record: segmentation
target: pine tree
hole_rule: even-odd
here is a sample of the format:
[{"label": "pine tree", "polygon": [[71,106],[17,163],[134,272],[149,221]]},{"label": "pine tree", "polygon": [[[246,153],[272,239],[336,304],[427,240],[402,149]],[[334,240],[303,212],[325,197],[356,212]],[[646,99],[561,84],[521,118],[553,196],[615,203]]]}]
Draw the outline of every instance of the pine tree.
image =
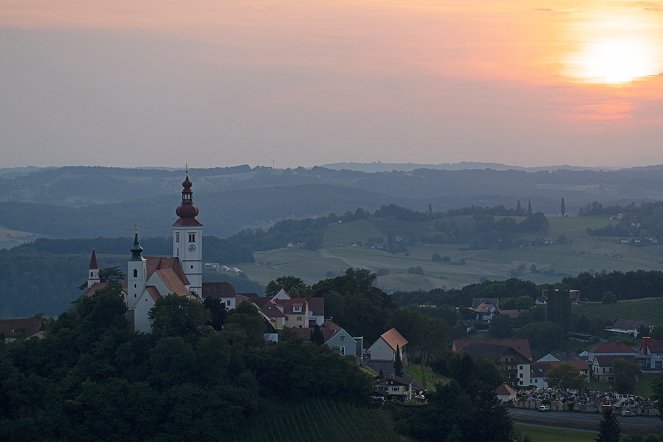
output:
[{"label": "pine tree", "polygon": [[396,376],[402,376],[403,374],[403,366],[401,357],[400,352],[400,348],[398,344],[397,347],[395,354],[394,365],[394,372]]},{"label": "pine tree", "polygon": [[517,204],[516,210],[518,214],[521,214],[522,212],[522,208],[520,200],[519,201],[518,199]]},{"label": "pine tree", "polygon": [[527,216],[531,216],[532,214],[532,208],[531,201],[528,200]]},{"label": "pine tree", "polygon": [[565,216],[566,212],[565,201],[563,197],[561,199],[561,206],[560,211],[562,216]]},{"label": "pine tree", "polygon": [[316,324],[311,334],[311,341],[319,345],[323,345],[324,343],[324,337],[320,328],[319,325]]},{"label": "pine tree", "polygon": [[597,442],[619,442],[621,435],[621,429],[616,417],[612,411],[612,407],[604,407],[603,416],[599,426],[599,433],[596,439]]}]

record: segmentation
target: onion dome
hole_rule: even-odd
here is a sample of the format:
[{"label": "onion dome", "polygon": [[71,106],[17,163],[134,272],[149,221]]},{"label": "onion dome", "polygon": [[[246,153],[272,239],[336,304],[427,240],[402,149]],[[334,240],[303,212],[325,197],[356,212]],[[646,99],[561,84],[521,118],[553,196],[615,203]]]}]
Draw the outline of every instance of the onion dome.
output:
[{"label": "onion dome", "polygon": [[182,184],[183,188],[182,193],[182,200],[181,205],[176,208],[176,213],[179,218],[174,224],[174,226],[202,226],[197,220],[196,217],[199,213],[199,209],[193,204],[192,195],[193,193],[191,189],[192,185],[187,173],[185,180]]}]

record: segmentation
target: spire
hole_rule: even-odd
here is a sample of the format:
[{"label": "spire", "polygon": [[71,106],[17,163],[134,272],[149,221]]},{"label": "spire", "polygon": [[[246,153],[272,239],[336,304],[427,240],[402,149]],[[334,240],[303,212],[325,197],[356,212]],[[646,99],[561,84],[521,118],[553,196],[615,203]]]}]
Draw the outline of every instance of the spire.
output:
[{"label": "spire", "polygon": [[186,166],[186,173],[184,182],[182,184],[183,188],[181,205],[177,207],[176,212],[179,218],[174,225],[177,226],[201,226],[196,217],[200,211],[193,203],[192,195],[193,193],[191,189],[192,183],[188,176],[188,163]]},{"label": "spire", "polygon": [[91,256],[88,269],[92,270],[95,269],[99,269],[96,256],[95,250],[93,248]]},{"label": "spire", "polygon": [[140,261],[143,259],[142,254],[143,249],[139,242],[138,235],[138,227],[134,226],[135,235],[134,240],[133,247],[131,248],[132,256],[131,260],[134,261]]}]

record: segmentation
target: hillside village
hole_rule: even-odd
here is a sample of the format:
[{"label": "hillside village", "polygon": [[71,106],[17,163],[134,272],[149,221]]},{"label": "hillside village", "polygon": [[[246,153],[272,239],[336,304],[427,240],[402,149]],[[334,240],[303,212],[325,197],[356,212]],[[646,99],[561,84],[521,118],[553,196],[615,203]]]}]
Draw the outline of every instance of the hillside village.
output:
[{"label": "hillside village", "polygon": [[[457,322],[452,325],[455,339],[450,339],[449,329],[425,339],[412,323],[386,316],[364,330],[369,337],[335,319],[326,307],[326,296],[311,292],[290,294],[283,286],[262,297],[254,293],[237,292],[231,283],[222,281],[205,281],[203,277],[203,226],[197,219],[200,210],[193,204],[192,184],[187,173],[183,184],[181,204],[176,209],[177,218],[172,226],[172,256],[152,256],[142,248],[137,227],[127,262],[126,279],[119,279],[118,272],[110,279],[93,249],[90,256],[83,299],[93,301],[100,294],[106,296],[109,289],[117,289],[121,295],[129,331],[137,336],[155,333],[156,312],[168,300],[179,300],[212,309],[219,318],[231,317],[241,310],[255,316],[264,345],[281,346],[295,338],[307,345],[322,345],[371,377],[370,400],[379,407],[386,402],[425,405],[436,386],[412,375],[414,368],[423,367],[432,353],[439,359],[431,364],[440,381],[450,377],[455,358],[468,357],[489,371],[485,375],[499,380],[500,384],[493,386],[493,395],[510,407],[546,410],[597,412],[606,404],[613,406],[617,412],[658,417],[660,407],[652,398],[632,395],[634,385],[641,377],[663,373],[663,340],[650,337],[653,326],[643,321],[617,320],[604,331],[620,338],[602,343],[590,335],[569,332],[569,336],[584,342],[586,350],[579,353],[557,350],[541,354],[543,346],[537,347],[537,358],[528,338],[495,336],[498,323],[516,328],[519,318],[534,308],[547,309],[547,320],[555,323],[560,333],[573,305],[581,304],[582,296],[579,290],[544,292],[534,300],[502,308],[498,297],[473,298],[470,305],[457,309]],[[50,332],[42,317],[0,320],[0,335],[7,342],[44,338]],[[603,384],[621,394],[607,394],[592,389]],[[623,391],[624,377],[633,384]],[[368,322],[377,318],[364,317],[358,321]],[[414,324],[422,319],[414,316]],[[338,297],[333,290],[329,296]]]}]

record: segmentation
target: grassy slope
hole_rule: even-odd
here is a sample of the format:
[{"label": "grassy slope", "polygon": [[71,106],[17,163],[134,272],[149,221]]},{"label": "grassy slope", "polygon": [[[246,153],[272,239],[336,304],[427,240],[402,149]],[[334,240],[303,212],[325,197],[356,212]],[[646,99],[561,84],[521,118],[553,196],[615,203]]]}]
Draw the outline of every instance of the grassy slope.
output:
[{"label": "grassy slope", "polygon": [[0,249],[9,249],[17,246],[22,244],[29,238],[33,235],[27,232],[18,231],[0,226]]},{"label": "grassy slope", "polygon": [[603,318],[612,320],[621,319],[648,320],[657,325],[663,325],[663,298],[650,299],[621,301],[615,304],[604,305],[601,303],[586,303],[576,307],[572,310],[575,315],[584,315],[590,318]]},{"label": "grassy slope", "polygon": [[[522,264],[529,269],[519,276],[539,283],[559,281],[566,274],[576,274],[582,271],[653,269],[660,268],[663,255],[663,246],[635,247],[618,243],[616,238],[589,237],[585,229],[601,227],[611,222],[605,217],[549,217],[550,228],[545,239],[557,239],[562,233],[574,241],[570,244],[558,244],[542,247],[528,247],[499,250],[466,250],[462,244],[423,244],[409,247],[407,253],[390,253],[383,251],[352,246],[358,242],[364,242],[368,239],[383,236],[371,221],[365,220],[331,225],[324,234],[324,248],[316,251],[283,248],[256,254],[256,263],[241,266],[249,277],[263,284],[276,277],[286,274],[294,274],[311,283],[342,272],[348,267],[365,267],[375,271],[388,269],[388,274],[378,277],[378,285],[387,291],[397,290],[430,289],[436,287],[459,287],[485,279],[504,279],[511,276],[511,272]],[[389,220],[381,222],[381,228],[396,233],[432,231],[434,223],[430,221],[408,222]],[[431,262],[432,253],[450,257],[454,261],[466,259],[465,266]],[[406,269],[416,266],[423,267],[424,275],[409,274]],[[530,273],[529,268],[533,263],[539,269],[539,273]]]},{"label": "grassy slope", "polygon": [[518,423],[514,426],[522,433],[530,437],[533,442],[556,442],[560,441],[571,442],[585,442],[594,441],[596,437],[596,433],[592,432],[536,426]]},{"label": "grassy slope", "polygon": [[360,408],[344,403],[317,399],[296,405],[284,404],[275,405],[272,410],[254,418],[244,434],[237,435],[237,440],[250,442],[268,441],[272,442],[309,441],[397,441],[401,439],[392,431],[377,409]]}]

